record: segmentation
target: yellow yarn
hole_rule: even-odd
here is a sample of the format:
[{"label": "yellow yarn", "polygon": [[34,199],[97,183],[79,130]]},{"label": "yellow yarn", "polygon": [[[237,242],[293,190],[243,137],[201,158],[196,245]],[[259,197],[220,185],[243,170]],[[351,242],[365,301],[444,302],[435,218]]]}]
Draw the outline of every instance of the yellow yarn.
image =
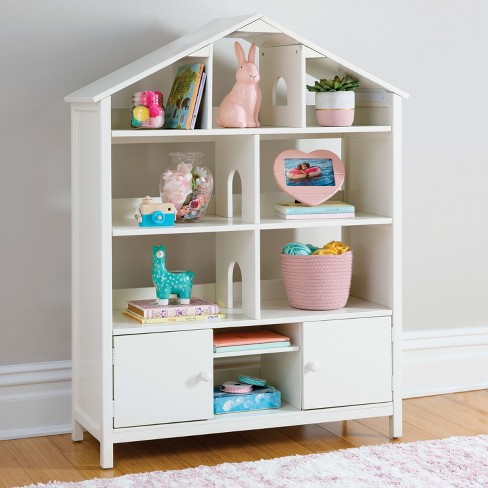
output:
[{"label": "yellow yarn", "polygon": [[339,255],[344,253],[350,250],[350,247],[344,243],[339,241],[332,241],[322,247],[318,249],[312,254],[327,255]]},{"label": "yellow yarn", "polygon": [[317,255],[338,255],[338,254],[337,250],[333,249],[329,249],[319,248],[312,254]]}]

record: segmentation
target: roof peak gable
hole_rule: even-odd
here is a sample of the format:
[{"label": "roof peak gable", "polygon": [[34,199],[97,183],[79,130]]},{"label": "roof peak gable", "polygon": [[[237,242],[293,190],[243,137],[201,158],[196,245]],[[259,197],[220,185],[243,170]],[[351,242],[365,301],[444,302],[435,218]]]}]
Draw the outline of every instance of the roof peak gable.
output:
[{"label": "roof peak gable", "polygon": [[273,36],[283,44],[300,43],[318,54],[345,68],[354,75],[368,79],[381,88],[398,94],[407,99],[407,94],[360,69],[350,63],[319,47],[288,30],[264,15],[256,14],[213,19],[196,30],[182,36],[146,55],[66,96],[64,101],[71,102],[97,102],[150,75],[207,46],[225,37],[231,36],[248,38],[259,46],[266,46],[266,40],[269,40],[268,44],[272,45]]}]

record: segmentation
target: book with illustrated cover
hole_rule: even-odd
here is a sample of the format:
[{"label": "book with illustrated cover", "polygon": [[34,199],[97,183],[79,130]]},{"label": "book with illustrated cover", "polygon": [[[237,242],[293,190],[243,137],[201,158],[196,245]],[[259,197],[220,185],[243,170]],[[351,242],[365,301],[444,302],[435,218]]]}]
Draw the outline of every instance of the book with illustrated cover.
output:
[{"label": "book with illustrated cover", "polygon": [[327,201],[315,206],[308,206],[302,203],[292,202],[278,202],[274,205],[276,212],[288,215],[293,214],[299,215],[302,214],[322,214],[345,213],[355,213],[355,206],[339,201]]},{"label": "book with illustrated cover", "polygon": [[168,305],[159,305],[156,299],[132,300],[127,302],[127,309],[134,314],[146,319],[180,317],[195,316],[213,314],[218,314],[220,311],[217,304],[195,297],[190,297],[190,304],[180,304],[176,298],[170,298]]},{"label": "book with illustrated cover", "polygon": [[190,129],[203,73],[204,67],[204,63],[193,63],[180,66],[177,71],[165,108],[165,123],[164,127],[167,129]]},{"label": "book with illustrated cover", "polygon": [[197,119],[203,94],[203,90],[205,86],[206,77],[206,73],[204,72],[203,72],[199,87],[196,101],[192,117],[190,129],[194,129],[196,124]]},{"label": "book with illustrated cover", "polygon": [[347,212],[343,213],[318,213],[296,214],[287,214],[276,212],[276,216],[284,219],[293,220],[321,219],[337,219],[354,218],[356,213],[351,213]]},{"label": "book with illustrated cover", "polygon": [[153,318],[144,318],[138,315],[127,309],[122,312],[125,315],[135,320],[141,324],[157,324],[166,323],[183,322],[200,321],[204,321],[219,320],[225,318],[225,314],[221,313],[184,316],[163,317]]}]

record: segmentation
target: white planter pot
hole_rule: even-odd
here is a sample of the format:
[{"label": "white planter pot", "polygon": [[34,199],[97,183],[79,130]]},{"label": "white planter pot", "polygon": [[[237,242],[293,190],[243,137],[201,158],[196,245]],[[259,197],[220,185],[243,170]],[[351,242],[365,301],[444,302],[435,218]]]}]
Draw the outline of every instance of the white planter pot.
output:
[{"label": "white planter pot", "polygon": [[355,91],[338,91],[336,92],[316,92],[315,96],[317,121],[320,126],[351,126],[354,120],[355,98]]}]

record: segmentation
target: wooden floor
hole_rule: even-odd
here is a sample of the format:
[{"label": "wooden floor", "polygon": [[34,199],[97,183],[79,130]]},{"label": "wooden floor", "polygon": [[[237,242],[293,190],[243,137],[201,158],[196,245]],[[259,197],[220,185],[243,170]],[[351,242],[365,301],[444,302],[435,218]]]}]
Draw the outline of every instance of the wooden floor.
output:
[{"label": "wooden floor", "polygon": [[101,470],[99,466],[98,441],[87,434],[81,443],[72,442],[69,434],[53,436],[0,441],[0,487],[11,487],[54,480],[63,481],[79,481],[97,477],[110,478],[126,474],[146,471],[182,469],[202,465],[213,465],[225,462],[239,462],[273,458],[296,454],[305,455],[365,445],[422,440],[488,433],[488,390],[469,392],[404,400],[404,436],[398,440],[392,440],[387,437],[387,418],[380,418],[263,430],[121,444],[115,446],[115,469]]}]

